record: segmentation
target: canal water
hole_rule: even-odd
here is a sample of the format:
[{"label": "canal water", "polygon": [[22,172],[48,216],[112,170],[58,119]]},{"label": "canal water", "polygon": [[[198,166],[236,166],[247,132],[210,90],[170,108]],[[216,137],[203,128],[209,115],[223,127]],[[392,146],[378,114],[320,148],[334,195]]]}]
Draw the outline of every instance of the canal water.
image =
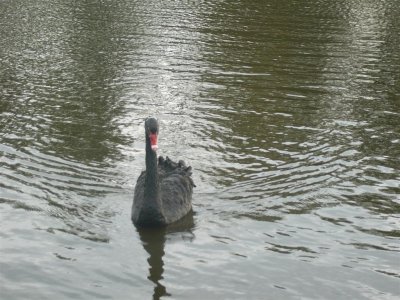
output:
[{"label": "canal water", "polygon": [[[392,299],[400,299],[400,289],[400,2],[396,0],[258,0],[252,1],[150,0],[38,0],[32,1],[0,0],[0,299]],[[194,170],[193,214],[173,226],[161,230],[137,231],[129,220],[136,178],[144,168],[144,117],[157,116],[160,123],[159,153],[175,159],[184,159]]]}]

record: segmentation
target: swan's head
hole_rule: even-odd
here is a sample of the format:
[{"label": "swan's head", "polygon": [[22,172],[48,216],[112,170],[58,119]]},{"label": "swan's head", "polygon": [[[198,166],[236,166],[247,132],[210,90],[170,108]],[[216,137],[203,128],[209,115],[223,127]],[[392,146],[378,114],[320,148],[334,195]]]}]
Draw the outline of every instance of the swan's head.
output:
[{"label": "swan's head", "polygon": [[157,144],[159,128],[158,121],[154,117],[150,117],[145,120],[145,127],[146,137],[148,137],[150,142],[151,148],[154,152],[155,151],[158,149],[158,144]]}]

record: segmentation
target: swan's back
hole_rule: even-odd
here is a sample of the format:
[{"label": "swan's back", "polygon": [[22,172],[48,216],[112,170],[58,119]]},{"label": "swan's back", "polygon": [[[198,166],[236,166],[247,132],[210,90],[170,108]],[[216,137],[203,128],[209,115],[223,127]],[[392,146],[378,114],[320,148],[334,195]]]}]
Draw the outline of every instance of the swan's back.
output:
[{"label": "swan's back", "polygon": [[158,163],[158,167],[160,183],[161,201],[164,215],[167,223],[171,223],[178,220],[187,214],[192,209],[191,201],[194,184],[190,174],[192,174],[191,167],[187,167],[183,161],[179,161],[178,163],[174,162],[167,157],[166,159],[160,156]]}]

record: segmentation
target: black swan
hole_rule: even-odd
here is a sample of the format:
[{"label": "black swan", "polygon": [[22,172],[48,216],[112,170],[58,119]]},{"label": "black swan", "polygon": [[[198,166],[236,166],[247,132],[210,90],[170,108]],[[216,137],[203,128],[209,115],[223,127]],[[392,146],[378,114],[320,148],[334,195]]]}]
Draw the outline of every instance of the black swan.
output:
[{"label": "black swan", "polygon": [[146,170],[142,172],[138,179],[135,187],[131,218],[135,226],[140,227],[154,227],[165,226],[179,220],[190,212],[192,208],[191,201],[194,184],[190,174],[192,174],[191,167],[187,167],[181,159],[177,164],[168,158],[164,159],[161,155],[158,160],[156,151],[158,147],[157,142],[159,129],[158,122],[155,118],[149,117],[145,121],[146,157]]}]

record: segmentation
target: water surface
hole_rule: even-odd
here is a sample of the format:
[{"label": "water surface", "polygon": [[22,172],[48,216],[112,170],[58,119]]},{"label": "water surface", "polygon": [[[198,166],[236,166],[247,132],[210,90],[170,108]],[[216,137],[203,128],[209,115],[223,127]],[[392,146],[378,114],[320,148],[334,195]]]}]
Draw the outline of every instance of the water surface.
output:
[{"label": "water surface", "polygon": [[[3,0],[0,4],[0,210],[2,225],[0,236],[0,299],[355,299],[395,299],[400,297],[400,75],[400,3],[395,0],[235,1],[78,1],[40,0],[27,2]],[[144,117],[155,115],[160,119],[160,154],[184,160],[193,167],[196,187],[193,199],[194,213],[172,227],[155,231],[137,231],[130,222],[130,212],[136,179],[144,167]]]}]

